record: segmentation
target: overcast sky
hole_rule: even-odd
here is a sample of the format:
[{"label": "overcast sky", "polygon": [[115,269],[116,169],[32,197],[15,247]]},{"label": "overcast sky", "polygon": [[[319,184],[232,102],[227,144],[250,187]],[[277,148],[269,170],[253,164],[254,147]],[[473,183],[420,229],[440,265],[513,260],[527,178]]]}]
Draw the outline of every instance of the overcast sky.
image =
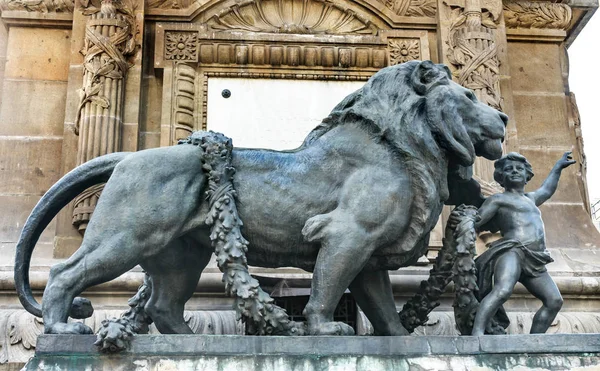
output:
[{"label": "overcast sky", "polygon": [[588,187],[591,200],[600,198],[600,101],[599,97],[600,83],[600,40],[600,15],[598,10],[568,50],[569,56],[570,72],[569,83],[571,91],[575,93],[581,118],[584,141],[584,148],[587,158],[587,165]]}]

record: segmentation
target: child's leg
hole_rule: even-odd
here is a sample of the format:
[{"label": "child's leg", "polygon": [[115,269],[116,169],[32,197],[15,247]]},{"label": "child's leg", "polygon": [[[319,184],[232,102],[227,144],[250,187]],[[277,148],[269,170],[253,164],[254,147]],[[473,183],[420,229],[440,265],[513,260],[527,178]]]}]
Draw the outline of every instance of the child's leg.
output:
[{"label": "child's leg", "polygon": [[508,300],[513,291],[515,285],[521,274],[521,267],[519,255],[513,251],[508,251],[497,259],[494,269],[494,286],[492,290],[481,302],[476,315],[472,332],[472,335],[479,336],[484,334],[486,326],[490,321],[498,309],[504,302]]},{"label": "child's leg", "polygon": [[543,305],[534,316],[532,326],[530,333],[545,333],[552,323],[562,306],[563,300],[558,288],[553,280],[547,272],[537,277],[524,277],[521,281],[528,291],[537,298],[541,300]]}]

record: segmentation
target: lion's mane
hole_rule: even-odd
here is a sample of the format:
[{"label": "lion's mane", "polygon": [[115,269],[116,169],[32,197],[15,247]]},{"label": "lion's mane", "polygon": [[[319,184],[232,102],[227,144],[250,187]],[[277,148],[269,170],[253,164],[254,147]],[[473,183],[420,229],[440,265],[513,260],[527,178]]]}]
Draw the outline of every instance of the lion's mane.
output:
[{"label": "lion's mane", "polygon": [[408,231],[403,237],[403,251],[415,253],[405,256],[408,261],[416,259],[423,254],[427,247],[428,233],[436,223],[444,202],[449,196],[446,176],[449,166],[471,167],[475,158],[475,150],[466,130],[456,104],[451,104],[456,92],[449,87],[451,77],[447,66],[415,61],[380,70],[360,89],[349,95],[334,108],[327,118],[308,135],[304,142],[303,147],[312,145],[317,139],[337,126],[352,124],[359,125],[369,133],[372,139],[388,147],[404,164],[411,178],[414,201],[407,212],[413,216]]}]

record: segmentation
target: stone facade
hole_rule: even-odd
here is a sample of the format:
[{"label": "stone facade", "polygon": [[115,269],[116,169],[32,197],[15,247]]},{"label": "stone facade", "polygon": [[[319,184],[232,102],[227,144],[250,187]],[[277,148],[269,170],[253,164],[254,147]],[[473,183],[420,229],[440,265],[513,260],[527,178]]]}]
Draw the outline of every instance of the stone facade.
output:
[{"label": "stone facade", "polygon": [[[416,59],[428,59],[449,65],[457,82],[473,90],[480,100],[509,114],[506,151],[519,151],[529,159],[537,173],[529,186],[538,187],[556,159],[566,150],[572,150],[579,164],[566,170],[556,195],[542,207],[549,247],[556,262],[548,266],[566,300],[552,332],[599,332],[597,310],[600,306],[600,260],[597,253],[598,233],[591,221],[585,178],[586,166],[578,114],[573,94],[569,91],[566,50],[598,6],[594,0],[551,1],[429,0],[250,1],[138,0],[45,0],[35,1],[1,0],[0,62],[0,244],[0,363],[25,361],[32,353],[41,324],[19,308],[12,276],[14,249],[23,223],[42,194],[61,176],[78,164],[105,153],[138,150],[173,144],[193,131],[207,128],[208,81],[215,77],[352,81],[363,81],[384,66]],[[39,294],[44,288],[50,266],[70,255],[81,244],[81,236],[101,190],[89,190],[61,213],[42,235],[32,262],[32,285]],[[213,332],[242,332],[233,318],[220,312],[207,321],[198,310],[224,311],[230,308],[215,264],[204,273],[195,297],[189,304],[191,323],[215,323]],[[142,280],[140,271],[135,271],[86,294],[98,308],[92,324],[122,308]],[[253,272],[275,289],[285,286],[289,295],[306,295],[309,277],[304,271],[257,269]],[[509,332],[527,333],[531,315],[539,303],[519,288],[508,306],[514,320]],[[428,268],[424,266],[395,271],[391,278],[400,307],[426,276]],[[455,334],[449,296],[419,334]],[[476,174],[488,192],[499,191],[491,176],[491,162],[478,160]],[[357,327],[367,334],[369,325],[358,315]],[[441,234],[434,234],[431,242],[433,256]]]}]

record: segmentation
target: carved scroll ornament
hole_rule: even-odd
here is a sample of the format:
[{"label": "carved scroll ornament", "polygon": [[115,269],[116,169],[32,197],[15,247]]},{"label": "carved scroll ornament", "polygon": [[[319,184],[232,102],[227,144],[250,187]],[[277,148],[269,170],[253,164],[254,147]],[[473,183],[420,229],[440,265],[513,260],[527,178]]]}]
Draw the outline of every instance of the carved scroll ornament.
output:
[{"label": "carved scroll ornament", "polygon": [[555,29],[566,30],[571,22],[572,16],[571,8],[565,4],[538,2],[525,2],[507,1],[503,3],[504,5],[504,17],[506,26],[510,28],[524,28]]}]

